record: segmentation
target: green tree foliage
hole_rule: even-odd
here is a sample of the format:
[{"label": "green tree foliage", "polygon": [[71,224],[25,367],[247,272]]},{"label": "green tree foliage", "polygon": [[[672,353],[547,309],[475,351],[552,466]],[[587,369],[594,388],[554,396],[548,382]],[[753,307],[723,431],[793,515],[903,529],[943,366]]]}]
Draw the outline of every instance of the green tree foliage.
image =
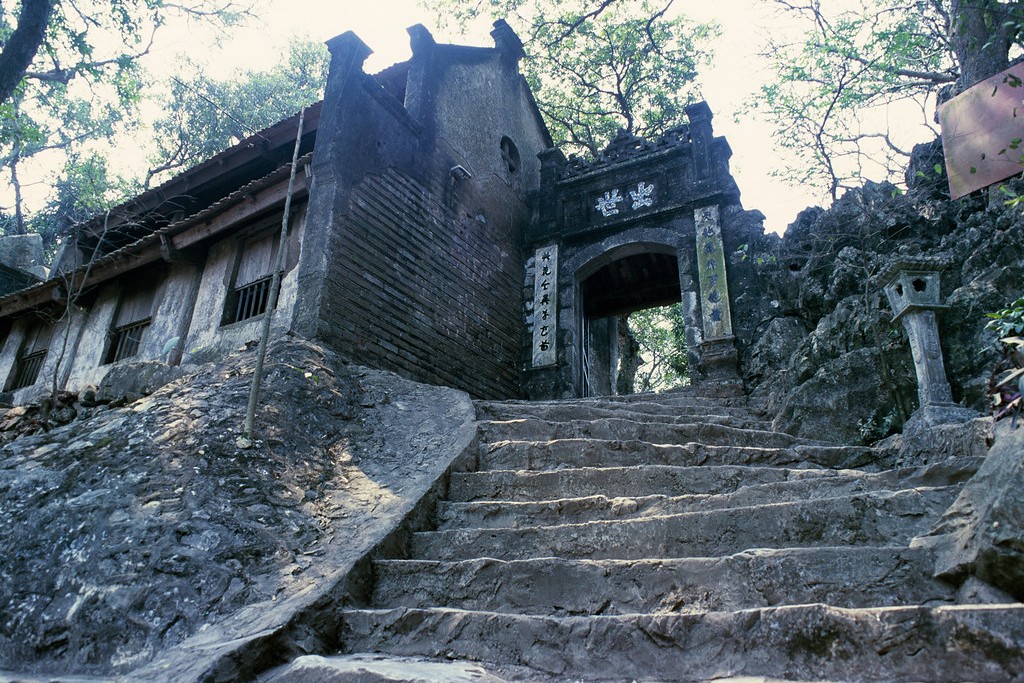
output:
[{"label": "green tree foliage", "polygon": [[110,137],[123,119],[126,108],[134,106],[134,96],[128,102],[74,94],[67,85],[60,83],[49,83],[26,97],[21,87],[12,99],[0,106],[0,163],[13,191],[13,204],[10,208],[14,220],[10,227],[14,233],[23,234],[30,229],[23,193],[24,184],[22,177],[25,165],[45,156],[50,156],[59,168],[76,156],[85,154],[88,143],[98,139]]},{"label": "green tree foliage", "polygon": [[[772,0],[789,19],[798,19],[806,29],[801,39],[794,42],[771,41],[765,53],[776,74],[752,102],[753,111],[770,119],[778,128],[778,141],[796,161],[781,173],[794,180],[819,186],[835,199],[841,189],[859,185],[864,177],[896,180],[905,166],[913,143],[934,137],[933,115],[937,97],[953,94],[955,83],[960,89],[1007,67],[1010,52],[1018,42],[1023,3],[986,0],[856,0],[841,2],[816,0]],[[906,127],[907,118],[917,119],[916,126]]]},{"label": "green tree foliage", "polygon": [[[48,154],[50,166],[62,167],[66,161],[88,154],[88,144],[108,137],[133,119],[144,83],[138,60],[150,50],[155,32],[170,18],[184,16],[198,21],[231,24],[245,12],[234,0],[186,0],[176,3],[154,0],[24,0],[19,7],[0,3],[0,165],[13,190],[13,204],[4,210],[14,218],[9,228],[19,234],[29,229],[24,202],[22,172],[27,162]],[[45,26],[34,45],[28,43],[24,30],[42,20]],[[14,84],[8,90],[2,86],[6,80]]]},{"label": "green tree foliage", "polygon": [[135,193],[138,188],[137,184],[118,177],[110,172],[105,158],[94,152],[83,155],[73,155],[68,158],[62,171],[54,185],[54,191],[46,205],[27,219],[27,226],[30,232],[38,232],[43,238],[44,244],[53,245],[75,225],[92,217],[122,202]]},{"label": "green tree foliage", "polygon": [[234,143],[292,114],[322,98],[329,64],[329,55],[324,44],[307,41],[292,42],[283,60],[268,71],[243,71],[221,81],[206,76],[192,62],[186,62],[180,72],[197,74],[193,80],[173,80],[163,103],[164,114],[155,125],[158,148],[145,182],[148,187],[154,179],[168,172],[191,166],[219,152]]},{"label": "green tree foliage", "polygon": [[522,66],[557,145],[572,151],[595,153],[606,145],[620,127],[635,135],[654,135],[682,121],[685,106],[698,97],[696,83],[698,68],[710,60],[710,42],[717,34],[717,26],[692,23],[683,16],[670,14],[672,2],[657,4],[649,0],[604,0],[600,2],[541,0],[485,0],[474,4],[449,0],[428,0],[427,5],[437,13],[440,21],[451,20],[461,26],[480,17],[505,18],[523,37],[527,55]]},{"label": "green tree foliage", "polygon": [[642,361],[634,380],[634,388],[637,392],[662,391],[678,387],[689,383],[689,368],[681,302],[670,306],[640,310],[629,315],[627,324],[639,346],[639,351]]},{"label": "green tree foliage", "polygon": [[161,0],[22,0],[16,9],[11,3],[0,4],[0,86],[9,81],[12,85],[7,88],[0,87],[0,103],[13,96],[25,96],[34,85],[49,83],[69,84],[74,80],[82,80],[94,86],[102,84],[112,85],[128,95],[127,88],[135,84],[132,75],[138,59],[150,50],[155,32],[170,19],[180,17],[226,25],[232,24],[248,13],[248,6],[232,0],[184,0],[180,3]]},{"label": "green tree foliage", "polygon": [[989,394],[992,400],[993,416],[997,420],[1012,414],[1015,429],[1024,407],[1024,297],[1013,302],[1007,308],[985,315],[990,319],[986,325],[986,329],[994,333],[1002,356],[996,366],[989,384]]}]

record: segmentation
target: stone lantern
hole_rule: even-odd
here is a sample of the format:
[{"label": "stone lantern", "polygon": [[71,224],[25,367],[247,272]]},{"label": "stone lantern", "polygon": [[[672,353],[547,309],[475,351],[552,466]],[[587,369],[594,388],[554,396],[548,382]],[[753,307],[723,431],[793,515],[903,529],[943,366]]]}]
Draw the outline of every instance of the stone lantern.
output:
[{"label": "stone lantern", "polygon": [[912,433],[927,427],[945,423],[962,422],[975,418],[978,414],[953,402],[950,387],[946,377],[939,338],[936,311],[947,308],[941,301],[939,272],[947,265],[947,260],[937,257],[918,257],[914,258],[900,258],[883,271],[878,280],[885,283],[884,291],[894,315],[893,322],[901,321],[909,338],[918,382],[919,408],[911,417],[904,429],[904,433]]}]

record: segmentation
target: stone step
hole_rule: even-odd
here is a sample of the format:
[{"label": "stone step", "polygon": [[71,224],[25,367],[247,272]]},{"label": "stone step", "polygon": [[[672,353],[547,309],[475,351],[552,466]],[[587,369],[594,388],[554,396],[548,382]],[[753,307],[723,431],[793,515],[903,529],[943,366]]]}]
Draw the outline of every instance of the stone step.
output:
[{"label": "stone step", "polygon": [[634,440],[658,444],[681,444],[696,442],[712,445],[731,445],[785,448],[808,442],[784,433],[709,423],[672,424],[648,422],[612,418],[595,420],[572,420],[564,422],[555,422],[533,419],[521,419],[501,421],[482,421],[478,423],[478,432],[482,443],[510,441],[531,441],[582,438],[612,440]]},{"label": "stone step", "polygon": [[[533,526],[554,526],[562,524],[578,524],[591,521],[628,520],[658,518],[680,514],[843,497],[874,491],[893,491],[885,487],[885,482],[875,482],[854,475],[846,477],[836,477],[745,487],[735,492],[715,495],[660,495],[611,497],[603,495],[531,501],[508,501],[504,500],[457,503],[442,502],[437,505],[437,530],[464,528],[521,528]],[[948,488],[914,487],[918,492],[945,492],[952,500],[959,491]]]},{"label": "stone step", "polygon": [[473,472],[452,472],[447,499],[452,502],[466,502],[486,500],[547,500],[563,497],[584,497],[600,493],[612,497],[639,495],[675,495],[685,491],[698,495],[710,495],[733,491],[745,486],[831,476],[834,470],[816,469],[795,469],[741,466],[714,466],[692,467],[668,465],[635,465],[626,467],[590,467],[549,470],[489,470]]},{"label": "stone step", "polygon": [[846,608],[954,602],[955,589],[930,577],[933,560],[925,550],[861,547],[754,550],[724,557],[662,560],[574,560],[555,558],[508,561],[479,559],[451,562],[412,560],[379,560],[374,563],[375,586],[370,604],[376,607],[445,607],[472,610],[563,616],[645,613],[688,613],[820,602]]},{"label": "stone step", "polygon": [[603,495],[613,498],[658,495],[675,495],[714,496],[771,484],[794,484],[816,486],[819,481],[828,482],[837,477],[862,478],[869,487],[874,487],[944,486],[965,482],[980,466],[984,458],[957,458],[921,468],[905,468],[874,473],[851,470],[809,469],[736,465],[689,467],[665,465],[641,465],[601,468],[591,467],[540,471],[522,470],[493,470],[473,472],[452,472],[446,500],[453,502],[465,502],[491,500],[545,500]]},{"label": "stone step", "polygon": [[636,402],[671,402],[683,400],[692,400],[718,402],[723,401],[745,403],[749,400],[745,397],[725,398],[710,395],[708,392],[702,391],[701,387],[693,385],[686,385],[664,392],[641,392],[623,395],[614,395],[594,396],[586,398],[560,399],[551,399],[536,401],[501,401],[509,403],[567,403],[565,402],[588,404],[598,402],[615,402],[619,403]]},{"label": "stone step", "polygon": [[873,492],[852,496],[626,520],[606,520],[525,528],[462,528],[411,534],[410,558],[449,561],[488,557],[511,560],[535,557],[562,557],[584,559],[622,559],[708,557],[726,555],[754,548],[816,547],[850,545],[908,545],[911,538],[925,532],[951,503],[956,491],[945,489],[928,489],[894,492]]},{"label": "stone step", "polygon": [[694,441],[680,444],[655,444],[641,440],[621,440],[594,438],[560,438],[546,441],[512,440],[480,444],[478,470],[555,470],[565,468],[604,467],[626,467],[644,465],[696,466],[731,465],[842,468],[868,468],[878,456],[871,448],[863,447],[805,445],[801,444],[784,447],[763,444],[749,445],[707,444]]},{"label": "stone step", "polygon": [[653,404],[678,408],[691,408],[702,409],[720,407],[745,409],[755,414],[765,414],[767,410],[767,401],[746,396],[731,397],[719,396],[684,388],[670,392],[656,393],[651,392],[622,396],[603,396],[580,399],[556,399],[544,401],[504,401],[500,402],[510,405],[560,405],[573,404],[583,406],[606,407],[627,406],[639,404]]},{"label": "stone step", "polygon": [[[256,679],[258,683],[508,683],[508,679],[490,675],[479,665],[471,662],[431,661],[416,657],[390,657],[374,653],[341,656],[301,655],[286,664],[263,674]],[[52,679],[47,679],[38,683],[52,683]],[[35,683],[30,680],[17,683]]]},{"label": "stone step", "polygon": [[578,617],[534,616],[450,609],[343,610],[338,638],[345,652],[388,652],[392,655],[471,660],[499,665],[526,666],[538,673],[526,680],[575,680],[598,681],[703,681],[728,677],[769,676],[793,680],[850,680],[853,673],[857,681],[1001,682],[1019,680],[1024,667],[1024,604],[847,609],[815,604],[696,614],[621,615]]},{"label": "stone step", "polygon": [[574,401],[549,401],[549,403],[556,403],[577,402],[588,405],[608,403],[621,404],[654,403],[665,405],[682,407],[687,406],[721,406],[745,408],[757,412],[764,412],[766,401],[745,396],[729,397],[711,394],[703,391],[698,387],[684,387],[677,390],[660,393],[649,392],[622,396],[611,396],[595,397]]},{"label": "stone step", "polygon": [[[547,425],[559,425],[558,429],[572,429],[566,425],[573,423],[608,423],[604,428],[617,433],[629,433],[629,428],[621,422],[643,425],[656,425],[663,428],[654,433],[662,433],[663,429],[675,426],[695,428],[701,425],[719,425],[736,429],[763,432],[772,430],[772,421],[748,415],[724,415],[712,413],[686,414],[636,413],[614,410],[588,411],[559,410],[549,414],[512,416],[488,419],[481,418],[482,427],[489,430],[492,426],[500,434],[500,425],[508,425],[510,430],[506,438],[516,438],[521,430],[532,430],[527,433],[553,434]],[[592,429],[593,427],[577,425],[579,429]]]},{"label": "stone step", "polygon": [[607,418],[621,418],[637,420],[650,419],[654,421],[670,422],[674,420],[687,421],[709,417],[715,418],[730,417],[761,422],[770,425],[770,421],[746,408],[725,406],[670,406],[659,403],[606,403],[589,406],[573,402],[549,403],[529,403],[479,402],[474,403],[479,420],[504,420],[530,418],[554,421]]}]

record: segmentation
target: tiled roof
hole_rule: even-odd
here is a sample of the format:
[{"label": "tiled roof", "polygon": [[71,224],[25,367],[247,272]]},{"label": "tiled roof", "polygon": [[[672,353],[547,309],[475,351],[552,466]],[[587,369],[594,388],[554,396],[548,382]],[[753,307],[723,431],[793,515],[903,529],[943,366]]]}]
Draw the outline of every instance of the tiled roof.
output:
[{"label": "tiled roof", "polygon": [[[100,269],[105,265],[116,263],[135,253],[153,245],[159,244],[162,236],[174,236],[195,225],[211,220],[221,213],[289,177],[292,163],[288,162],[263,177],[253,180],[222,198],[212,205],[190,216],[158,229],[124,246],[97,259],[87,266],[80,267],[75,273],[84,274],[87,268],[94,271]],[[24,289],[18,290],[0,298],[0,306],[20,298],[28,300],[34,299],[33,294],[60,285],[66,277],[74,274],[68,273]],[[296,165],[300,169],[311,162],[313,154],[308,153],[299,158]]]}]

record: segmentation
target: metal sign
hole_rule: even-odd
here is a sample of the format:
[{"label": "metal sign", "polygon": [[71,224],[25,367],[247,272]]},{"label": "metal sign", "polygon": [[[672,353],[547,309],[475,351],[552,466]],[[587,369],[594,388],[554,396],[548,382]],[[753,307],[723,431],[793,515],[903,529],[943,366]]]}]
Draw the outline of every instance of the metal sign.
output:
[{"label": "metal sign", "polygon": [[955,199],[993,184],[1024,171],[1024,64],[1018,64],[997,75],[976,84],[958,96],[940,106],[939,113],[947,173],[951,196]]}]

